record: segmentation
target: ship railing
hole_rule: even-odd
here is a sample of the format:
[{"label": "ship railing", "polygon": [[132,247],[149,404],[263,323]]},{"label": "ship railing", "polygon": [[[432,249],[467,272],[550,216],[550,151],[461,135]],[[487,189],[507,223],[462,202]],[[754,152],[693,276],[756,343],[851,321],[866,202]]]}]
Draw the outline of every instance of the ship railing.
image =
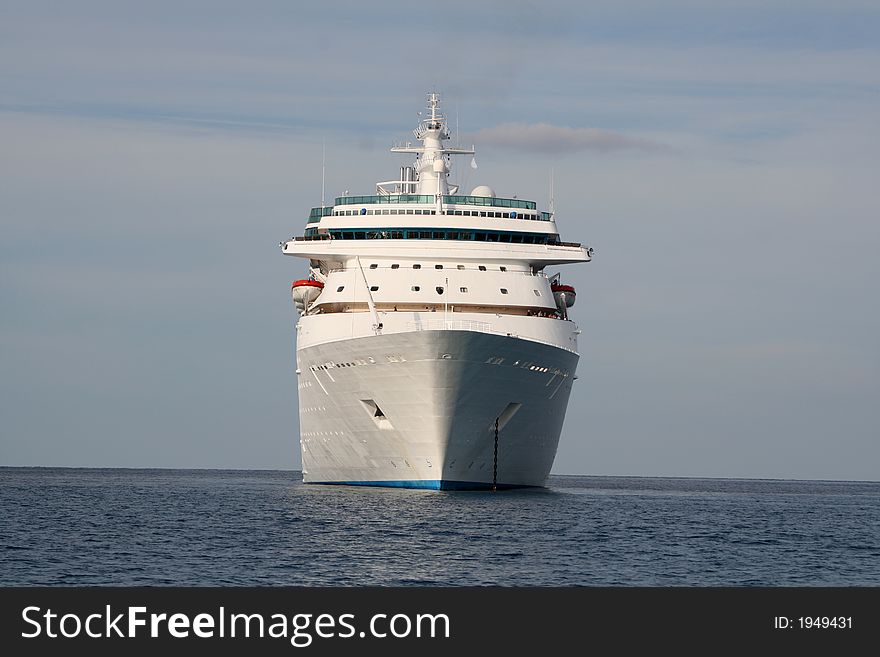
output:
[{"label": "ship railing", "polygon": [[[381,204],[402,204],[406,203],[435,204],[435,195],[409,194],[392,194],[388,195],[368,195],[335,197],[334,205]],[[537,210],[536,202],[526,200],[505,198],[457,195],[443,195],[442,202],[447,205],[460,204],[465,205]],[[321,216],[317,213],[322,208],[316,208],[312,211],[315,216]],[[550,213],[542,213],[549,219]]]},{"label": "ship railing", "polygon": [[465,195],[445,195],[442,201],[446,204],[458,204],[484,206],[508,208],[515,208],[537,210],[536,203],[533,201],[506,198],[473,196]]},{"label": "ship railing", "polygon": [[492,323],[466,320],[428,319],[427,320],[408,322],[407,326],[410,331],[437,330],[449,330],[472,331],[487,333],[493,333]]},{"label": "ship railing", "polygon": [[293,237],[293,241],[313,241],[330,240],[331,236],[328,234],[317,234],[319,235],[305,236],[297,236]]},{"label": "ship railing", "polygon": [[[315,241],[328,240],[332,239],[330,234],[317,234],[319,235],[301,236],[295,236],[291,239],[294,241]],[[573,247],[578,248],[582,247],[582,243],[556,241],[558,242],[549,243],[543,246],[551,246]],[[491,244],[495,244],[493,241]]]},{"label": "ship railing", "polygon": [[462,320],[431,319],[427,320],[407,323],[408,331],[445,330],[471,331],[524,339],[561,348],[576,354],[574,349],[554,341],[540,338],[536,336],[524,336],[518,333],[496,330],[492,324],[485,322]]},{"label": "ship railing", "polygon": [[[471,331],[517,338],[524,337],[519,334],[508,331],[497,331],[491,323],[468,320],[434,319],[420,321],[408,322],[407,327],[409,331],[444,330]],[[561,345],[556,342],[532,336],[524,338],[532,341],[550,345],[560,347],[569,351],[575,351],[568,347]]]},{"label": "ship railing", "polygon": [[334,205],[373,204],[400,204],[404,203],[435,204],[435,195],[403,194],[394,194],[386,195],[382,195],[373,195],[351,196],[335,197]]}]

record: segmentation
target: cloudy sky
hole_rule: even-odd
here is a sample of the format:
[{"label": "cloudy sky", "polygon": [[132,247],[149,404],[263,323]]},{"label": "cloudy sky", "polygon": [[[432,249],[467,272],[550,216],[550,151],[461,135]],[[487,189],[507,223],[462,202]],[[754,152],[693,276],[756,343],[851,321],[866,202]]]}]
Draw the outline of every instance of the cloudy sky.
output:
[{"label": "cloudy sky", "polygon": [[489,183],[500,195],[534,199],[546,208],[552,170],[562,238],[594,246],[594,262],[562,270],[579,294],[573,316],[583,329],[579,367],[554,472],[616,475],[879,480],[880,474],[880,221],[880,8],[875,1],[589,1],[402,3],[324,2],[0,2],[0,465],[299,469],[291,280],[304,275],[303,262],[281,256],[277,242],[301,232],[309,208],[321,203],[321,147],[326,144],[326,196],[368,192],[407,162],[387,149],[410,135],[427,91],[439,90],[462,143],[476,145],[478,169],[462,166],[454,174],[464,188]]}]

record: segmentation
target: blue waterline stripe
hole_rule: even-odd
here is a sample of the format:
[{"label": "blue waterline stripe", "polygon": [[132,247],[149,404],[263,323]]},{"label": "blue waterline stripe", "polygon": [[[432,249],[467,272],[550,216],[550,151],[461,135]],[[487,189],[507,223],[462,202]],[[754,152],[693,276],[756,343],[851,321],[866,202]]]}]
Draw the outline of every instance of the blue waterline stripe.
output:
[{"label": "blue waterline stripe", "polygon": [[[306,482],[325,485],[339,485],[384,487],[441,490],[491,490],[493,484],[485,482],[478,482],[443,480],[385,480],[383,481],[346,481],[324,482]],[[497,489],[534,488],[532,486],[498,483]]]}]

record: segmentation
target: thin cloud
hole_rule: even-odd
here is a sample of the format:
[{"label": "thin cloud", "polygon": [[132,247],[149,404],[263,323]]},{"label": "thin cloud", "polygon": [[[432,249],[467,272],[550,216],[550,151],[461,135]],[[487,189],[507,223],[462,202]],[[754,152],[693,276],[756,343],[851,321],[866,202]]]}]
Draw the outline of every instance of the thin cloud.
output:
[{"label": "thin cloud", "polygon": [[664,149],[663,144],[642,138],[630,137],[617,132],[591,128],[573,128],[542,123],[533,124],[515,123],[506,123],[495,127],[482,130],[474,134],[474,140],[482,146],[491,146],[528,152],[551,153],[570,153],[588,151],[608,152],[626,150],[654,151]]}]

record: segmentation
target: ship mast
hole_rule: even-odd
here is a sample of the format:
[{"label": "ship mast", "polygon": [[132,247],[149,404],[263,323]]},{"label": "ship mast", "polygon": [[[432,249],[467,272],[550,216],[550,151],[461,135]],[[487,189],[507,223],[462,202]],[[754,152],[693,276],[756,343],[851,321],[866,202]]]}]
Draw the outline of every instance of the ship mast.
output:
[{"label": "ship mast", "polygon": [[450,168],[449,155],[474,155],[474,148],[468,149],[444,146],[443,142],[449,139],[446,116],[440,111],[440,94],[433,92],[427,95],[427,107],[428,113],[413,132],[414,136],[422,142],[422,146],[413,146],[409,144],[392,148],[391,152],[416,154],[415,170],[417,178],[415,194],[434,195],[439,206],[444,195],[458,193],[458,186],[449,186],[448,179]]}]

